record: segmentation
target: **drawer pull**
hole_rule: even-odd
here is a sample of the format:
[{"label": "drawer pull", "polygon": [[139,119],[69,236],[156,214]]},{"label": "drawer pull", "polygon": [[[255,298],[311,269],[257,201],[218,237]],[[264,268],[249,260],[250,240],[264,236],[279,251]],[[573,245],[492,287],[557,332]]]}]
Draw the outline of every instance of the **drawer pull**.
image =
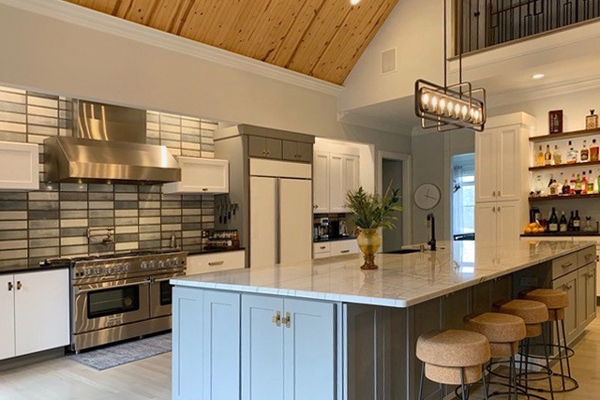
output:
[{"label": "drawer pull", "polygon": [[348,250],[341,250],[340,253],[343,254],[348,253],[351,251],[347,249]]},{"label": "drawer pull", "polygon": [[21,290],[22,286],[22,285],[21,281],[17,281],[17,290]]},{"label": "drawer pull", "polygon": [[282,318],[281,319],[281,323],[284,324],[286,328],[290,328],[291,322],[291,316],[290,312],[286,312],[286,316]]},{"label": "drawer pull", "polygon": [[12,282],[8,282],[8,291],[12,291],[13,287],[13,283]]},{"label": "drawer pull", "polygon": [[572,262],[568,262],[570,263],[562,264],[562,268],[568,268],[572,266],[573,264]]},{"label": "drawer pull", "polygon": [[224,261],[215,261],[213,262],[209,262],[208,265],[211,266],[221,265],[224,264]]},{"label": "drawer pull", "polygon": [[206,192],[207,190],[208,192],[208,188],[202,188],[202,191]]},{"label": "drawer pull", "polygon": [[323,250],[324,249],[326,249],[326,246],[320,246],[319,248]]},{"label": "drawer pull", "polygon": [[277,327],[280,327],[281,325],[282,320],[281,317],[281,312],[279,311],[277,311],[275,316],[272,317],[272,322],[276,324]]}]

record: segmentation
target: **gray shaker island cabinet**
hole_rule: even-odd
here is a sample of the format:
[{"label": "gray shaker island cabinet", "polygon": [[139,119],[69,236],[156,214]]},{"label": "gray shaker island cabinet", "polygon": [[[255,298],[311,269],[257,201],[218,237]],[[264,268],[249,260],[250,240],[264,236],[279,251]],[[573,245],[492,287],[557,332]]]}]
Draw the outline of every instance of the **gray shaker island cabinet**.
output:
[{"label": "gray shaker island cabinet", "polygon": [[[455,241],[444,250],[404,255],[377,254],[376,261],[380,268],[374,271],[360,271],[361,257],[357,255],[341,256],[301,263],[217,272],[174,279],[174,303],[173,399],[241,399],[245,400],[318,399],[354,400],[373,399],[416,399],[420,364],[414,355],[417,336],[434,329],[463,328],[463,317],[469,313],[489,311],[495,301],[513,297],[521,288],[521,284],[535,282],[544,287],[553,287],[557,271],[565,257],[575,260],[574,271],[590,267],[585,261],[595,249],[594,244],[577,242],[488,244]],[[435,399],[453,389],[427,381],[424,390],[427,399]],[[588,293],[596,295],[590,287]]]}]

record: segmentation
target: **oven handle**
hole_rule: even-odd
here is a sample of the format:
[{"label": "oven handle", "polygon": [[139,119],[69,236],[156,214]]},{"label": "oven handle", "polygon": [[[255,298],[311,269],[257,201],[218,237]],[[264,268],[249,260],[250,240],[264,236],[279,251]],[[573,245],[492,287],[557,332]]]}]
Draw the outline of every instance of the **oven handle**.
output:
[{"label": "oven handle", "polygon": [[156,282],[157,283],[170,280],[171,279],[182,276],[186,276],[185,275],[184,273],[178,273],[165,278],[153,279],[152,278],[152,282]]},{"label": "oven handle", "polygon": [[129,282],[124,284],[120,284],[107,286],[85,285],[86,288],[81,288],[84,286],[74,286],[75,293],[85,293],[98,290],[109,289],[114,289],[124,287],[140,285],[149,285],[152,281],[149,279],[145,279],[140,281],[134,282]]}]

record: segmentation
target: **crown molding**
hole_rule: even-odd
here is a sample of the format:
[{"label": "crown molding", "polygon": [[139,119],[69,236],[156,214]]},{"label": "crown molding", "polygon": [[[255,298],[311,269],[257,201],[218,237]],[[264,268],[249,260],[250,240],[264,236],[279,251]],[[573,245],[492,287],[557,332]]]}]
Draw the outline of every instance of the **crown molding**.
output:
[{"label": "crown molding", "polygon": [[342,86],[328,82],[231,52],[188,39],[151,28],[89,9],[62,0],[0,0],[0,4],[19,9],[65,22],[165,49],[258,75],[337,97],[342,92]]},{"label": "crown molding", "polygon": [[348,111],[343,112],[338,112],[338,115],[337,119],[340,123],[373,129],[385,132],[407,136],[411,137],[412,126],[407,125],[377,118],[366,116],[356,112]]}]

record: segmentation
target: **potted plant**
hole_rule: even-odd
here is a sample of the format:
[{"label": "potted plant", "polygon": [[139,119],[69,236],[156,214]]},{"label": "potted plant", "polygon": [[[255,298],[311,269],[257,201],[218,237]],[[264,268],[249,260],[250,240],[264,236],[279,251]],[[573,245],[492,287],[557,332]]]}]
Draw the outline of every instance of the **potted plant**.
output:
[{"label": "potted plant", "polygon": [[357,240],[358,245],[361,251],[364,255],[365,262],[360,269],[376,269],[378,268],[374,261],[374,257],[381,244],[381,237],[376,230],[380,227],[389,228],[395,228],[393,221],[398,218],[392,214],[397,211],[402,211],[402,207],[397,204],[400,198],[398,194],[400,189],[392,189],[390,184],[382,197],[376,193],[372,194],[366,192],[361,186],[356,190],[351,190],[346,193],[346,206],[353,214],[353,219],[356,226],[360,231]]}]

